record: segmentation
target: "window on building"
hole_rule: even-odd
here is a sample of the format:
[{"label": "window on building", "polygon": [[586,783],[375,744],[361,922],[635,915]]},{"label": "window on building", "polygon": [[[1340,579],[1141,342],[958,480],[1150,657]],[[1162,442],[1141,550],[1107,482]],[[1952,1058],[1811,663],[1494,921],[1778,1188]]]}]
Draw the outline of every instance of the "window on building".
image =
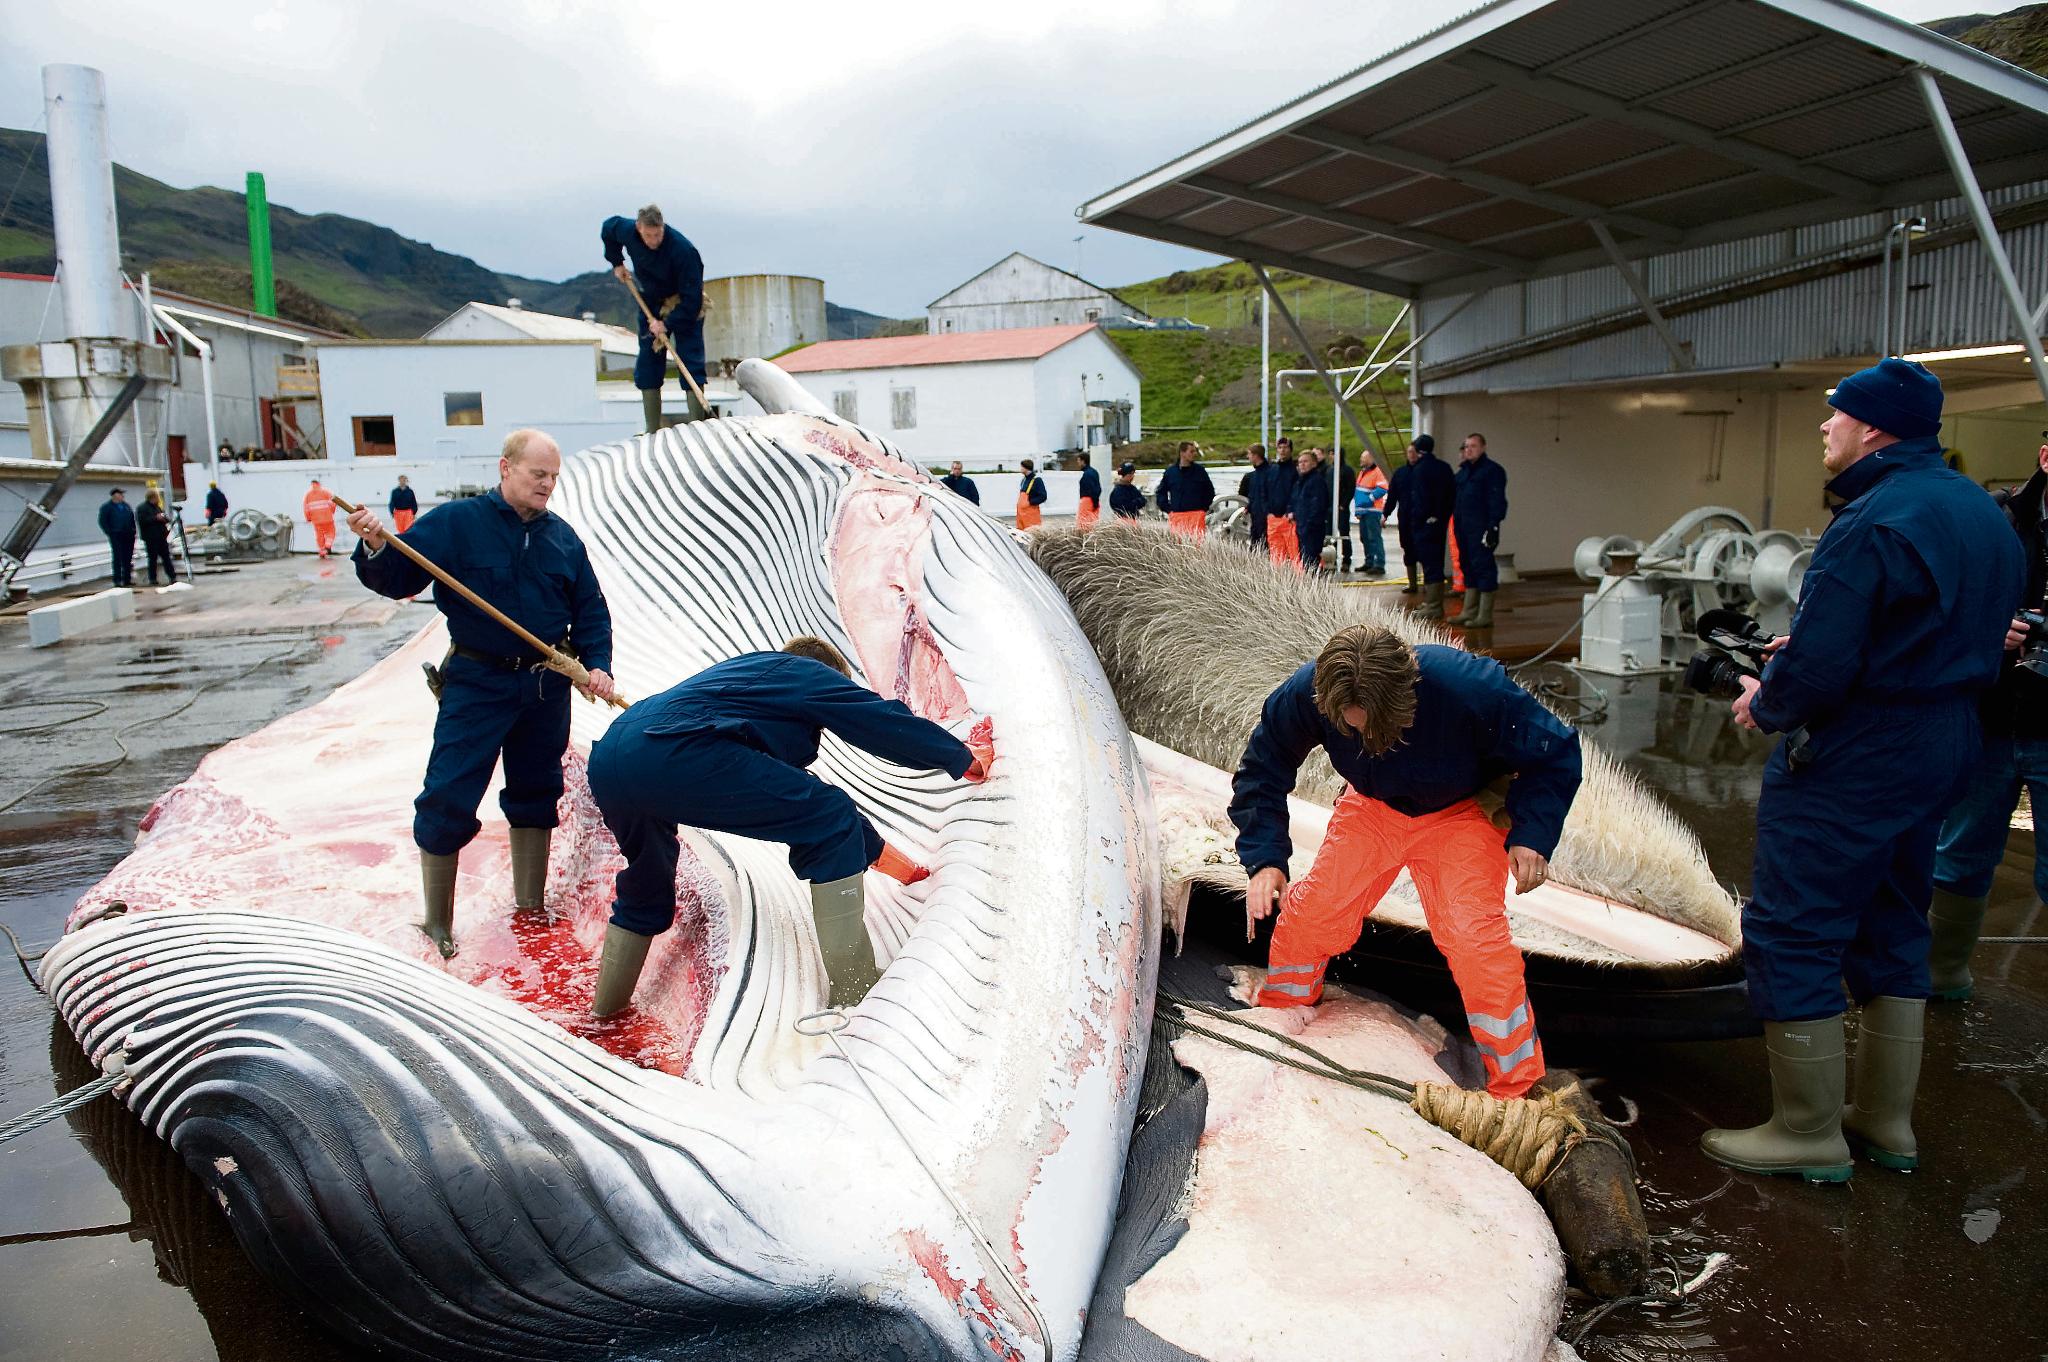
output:
[{"label": "window on building", "polygon": [[916,390],[912,388],[895,388],[891,390],[892,428],[896,430],[912,429],[916,427]]},{"label": "window on building", "polygon": [[858,423],[858,396],[855,390],[842,390],[832,393],[832,405],[835,415],[850,422]]},{"label": "window on building", "polygon": [[481,392],[444,392],[445,424],[449,426],[480,426],[484,423]]},{"label": "window on building", "polygon": [[1100,316],[1100,310],[1097,308],[1090,308],[1085,310],[1085,320],[1092,322],[1098,321]]},{"label": "window on building", "polygon": [[378,416],[357,416],[352,418],[356,457],[396,456],[395,419],[390,415]]}]

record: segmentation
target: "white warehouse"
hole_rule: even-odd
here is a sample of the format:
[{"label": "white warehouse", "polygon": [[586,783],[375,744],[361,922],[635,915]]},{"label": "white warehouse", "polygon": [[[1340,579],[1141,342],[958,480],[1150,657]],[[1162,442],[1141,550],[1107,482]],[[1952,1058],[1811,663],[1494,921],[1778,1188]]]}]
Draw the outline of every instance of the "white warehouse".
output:
[{"label": "white warehouse", "polygon": [[935,464],[958,459],[984,469],[1059,451],[1121,444],[1140,437],[1140,374],[1112,341],[1093,323],[1032,328],[823,342],[783,357],[776,362],[835,412],[889,438],[919,461]]}]

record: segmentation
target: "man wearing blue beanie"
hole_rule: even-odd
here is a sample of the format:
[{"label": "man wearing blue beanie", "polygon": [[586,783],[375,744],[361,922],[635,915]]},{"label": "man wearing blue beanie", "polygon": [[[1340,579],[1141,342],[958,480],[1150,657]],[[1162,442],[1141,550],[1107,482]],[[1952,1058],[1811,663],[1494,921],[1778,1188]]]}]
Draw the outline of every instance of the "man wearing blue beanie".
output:
[{"label": "man wearing blue beanie", "polygon": [[[1768,758],[1759,799],[1753,898],[1743,909],[1743,955],[1752,1010],[1763,1022],[1773,1090],[1772,1117],[1759,1127],[1706,1131],[1702,1150],[1732,1168],[1838,1183],[1852,1176],[1850,1141],[1882,1166],[1910,1170],[1918,1161],[1910,1120],[1929,982],[1929,908],[1935,847],[1944,812],[1961,792],[1981,745],[1975,701],[1999,676],[2005,632],[2022,595],[2020,546],[1989,495],[1944,465],[1939,439],[1943,396],[1939,381],[1921,364],[1888,358],[1843,380],[1828,398],[1834,411],[1821,427],[1828,491],[1840,505],[1805,574],[1792,630],[1757,680],[1746,681],[1734,715],[1746,727],[1790,735]],[[1845,1108],[1844,980],[1861,1013],[1853,1105]]]}]

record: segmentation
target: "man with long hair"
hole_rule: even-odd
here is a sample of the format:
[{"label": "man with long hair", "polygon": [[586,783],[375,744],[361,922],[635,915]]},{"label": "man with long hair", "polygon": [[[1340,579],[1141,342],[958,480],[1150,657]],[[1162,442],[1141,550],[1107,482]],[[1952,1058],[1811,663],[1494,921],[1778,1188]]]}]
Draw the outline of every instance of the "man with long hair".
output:
[{"label": "man with long hair", "polygon": [[[1443,645],[1412,646],[1386,627],[1357,624],[1342,630],[1270,695],[1234,778],[1230,814],[1239,830],[1237,852],[1250,877],[1246,911],[1253,923],[1279,909],[1260,1006],[1311,1006],[1320,999],[1326,963],[1355,943],[1364,920],[1405,867],[1414,881],[1431,935],[1452,969],[1494,1097],[1523,1095],[1544,1073],[1543,1053],[1524,985],[1522,960],[1506,921],[1505,888],[1511,873],[1518,894],[1542,884],[1582,773],[1577,734],[1508,677],[1498,662]],[[1346,782],[1311,870],[1290,887],[1287,801],[1301,764],[1319,745]],[[1506,778],[1506,832],[1478,806],[1477,793]]]}]

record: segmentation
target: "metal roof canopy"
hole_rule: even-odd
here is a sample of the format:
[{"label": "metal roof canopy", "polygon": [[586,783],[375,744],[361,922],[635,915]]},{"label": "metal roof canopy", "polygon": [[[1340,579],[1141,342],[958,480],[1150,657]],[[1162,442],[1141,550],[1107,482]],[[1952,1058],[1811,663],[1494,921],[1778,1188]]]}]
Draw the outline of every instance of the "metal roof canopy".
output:
[{"label": "metal roof canopy", "polygon": [[[1996,188],[2048,176],[2048,81],[1919,27],[1841,0],[1499,0],[1079,208],[1083,222],[1414,299],[1456,294],[1610,263],[1633,276],[1625,261],[1878,211],[1959,190],[1982,205],[1978,186]],[[1950,115],[1977,184],[1944,153],[1943,113]]]}]

